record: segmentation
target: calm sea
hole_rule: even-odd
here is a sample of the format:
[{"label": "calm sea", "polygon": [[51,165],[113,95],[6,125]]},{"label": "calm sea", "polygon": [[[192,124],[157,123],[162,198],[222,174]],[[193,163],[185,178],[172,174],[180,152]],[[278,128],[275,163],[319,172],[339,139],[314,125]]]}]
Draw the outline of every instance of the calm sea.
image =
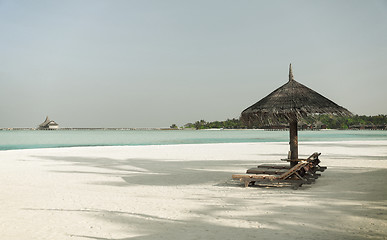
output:
[{"label": "calm sea", "polygon": [[[45,131],[21,130],[5,131],[0,131],[0,150],[43,148],[70,147],[83,146],[111,146],[134,145],[159,145],[182,144],[221,143],[260,142],[289,142],[289,133],[285,131],[240,130],[202,130],[198,131],[192,130],[179,131],[151,130],[144,131],[138,130],[67,130]],[[327,130],[329,131],[299,131],[299,141],[343,141],[366,140],[387,140],[387,131],[366,131],[364,130],[358,131]]]}]

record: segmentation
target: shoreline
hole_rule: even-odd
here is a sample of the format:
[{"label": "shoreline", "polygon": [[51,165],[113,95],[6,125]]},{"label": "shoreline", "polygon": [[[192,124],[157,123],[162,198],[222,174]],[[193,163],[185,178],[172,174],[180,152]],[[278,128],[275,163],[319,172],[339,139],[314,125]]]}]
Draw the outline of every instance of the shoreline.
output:
[{"label": "shoreline", "polygon": [[[264,131],[289,131],[289,128],[278,129],[262,128],[255,128],[257,129],[249,128],[206,128],[202,129],[188,128],[156,128],[158,127],[130,128],[109,127],[105,128],[104,127],[86,128],[71,128],[73,127],[66,128],[66,127],[54,129],[42,129],[27,127],[12,127],[8,128],[0,128],[0,131],[83,131],[81,130],[92,131],[96,130],[105,131],[170,131],[168,130],[175,131],[236,131],[234,130],[241,131],[247,130]],[[322,129],[324,128],[307,129],[299,128],[298,131],[387,131],[387,129],[373,129],[369,128],[365,129],[354,128],[344,129]]]},{"label": "shoreline", "polygon": [[288,154],[289,143],[278,142],[157,145],[27,149],[7,151],[0,151],[0,226],[0,234],[6,239],[102,239],[139,239],[143,240],[160,239],[254,239],[258,236],[262,239],[311,239],[356,239],[385,239],[387,235],[387,194],[385,190],[387,169],[387,141],[357,141],[331,142],[302,142],[299,151],[302,157],[317,151],[321,152],[321,165],[329,167],[313,185],[303,185],[298,191],[287,188],[266,188],[258,187],[244,188],[240,182],[231,179],[231,174],[240,173],[261,163],[281,163],[280,159]]},{"label": "shoreline", "polygon": [[[115,144],[109,145],[84,145],[64,146],[42,147],[21,148],[5,149],[0,149],[0,154],[1,152],[10,151],[35,150],[61,149],[65,149],[67,148],[71,149],[76,148],[98,148],[121,147],[130,147],[153,146],[173,146],[196,145],[206,145],[229,144],[255,144],[257,143],[268,144],[272,143],[277,144],[282,144],[286,143],[288,145],[288,141],[268,141],[266,142],[216,142],[210,143],[206,142],[200,143],[181,143],[177,144],[175,143],[153,144],[127,144],[119,145]],[[356,140],[345,140],[323,141],[304,141],[300,143],[300,145],[311,144],[323,144],[342,143],[354,144],[358,143],[367,144],[376,143],[376,142],[384,144],[387,146],[387,140],[360,140],[354,139]]]}]

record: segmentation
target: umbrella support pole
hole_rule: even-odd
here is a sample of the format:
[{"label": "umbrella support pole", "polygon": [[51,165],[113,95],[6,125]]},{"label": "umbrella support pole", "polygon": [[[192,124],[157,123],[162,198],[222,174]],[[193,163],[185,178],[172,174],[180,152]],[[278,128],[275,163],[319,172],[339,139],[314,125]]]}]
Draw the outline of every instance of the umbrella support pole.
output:
[{"label": "umbrella support pole", "polygon": [[[290,159],[294,160],[298,159],[298,125],[297,120],[291,120],[289,124],[290,124],[289,129],[290,127],[290,140],[289,145],[290,143],[290,149],[291,155]],[[291,167],[295,166],[299,162],[295,161],[291,161],[290,163]]]}]

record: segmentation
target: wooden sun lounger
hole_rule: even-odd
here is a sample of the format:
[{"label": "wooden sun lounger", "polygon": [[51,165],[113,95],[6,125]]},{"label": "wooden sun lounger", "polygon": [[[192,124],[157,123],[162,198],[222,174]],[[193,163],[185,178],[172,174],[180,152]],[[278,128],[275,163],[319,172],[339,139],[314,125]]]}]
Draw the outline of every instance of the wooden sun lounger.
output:
[{"label": "wooden sun lounger", "polygon": [[[312,154],[312,155],[305,159],[280,159],[283,161],[294,162],[294,161],[298,162],[303,161],[307,161],[313,164],[318,165],[319,161],[318,156],[322,155],[321,154],[316,152]],[[256,166],[259,168],[265,168],[282,169],[289,169],[291,168],[290,165],[286,164],[263,164]],[[327,167],[323,167],[319,166],[320,167],[323,172]]]},{"label": "wooden sun lounger", "polygon": [[[268,174],[270,175],[281,174],[285,172],[292,167],[288,164],[284,165],[285,164],[263,164],[258,166],[256,167],[258,168],[251,168],[246,171],[246,173],[251,174]],[[315,152],[310,156],[306,159],[297,159],[297,162],[302,161],[306,161],[310,164],[306,167],[308,171],[306,173],[306,177],[308,178],[312,178],[317,179],[322,174],[318,174],[315,172],[319,171],[323,172],[326,168],[327,167],[322,167],[318,165],[321,161],[317,157],[322,154],[320,153]],[[282,159],[287,161],[290,159]]]},{"label": "wooden sun lounger", "polygon": [[261,164],[263,165],[258,165],[257,168],[264,168],[279,169],[284,169],[286,170],[291,168],[289,164],[284,165],[282,164]]},{"label": "wooden sun lounger", "polygon": [[[258,165],[256,169],[258,168],[258,169],[262,168],[263,169],[271,169],[276,170],[274,169],[281,170],[286,170],[291,168],[290,165],[271,164],[261,164],[263,165]],[[323,172],[324,171],[328,168],[324,166],[319,166],[318,164],[313,167],[314,168],[316,172],[317,171]],[[252,169],[254,169],[253,167]]]},{"label": "wooden sun lounger", "polygon": [[306,161],[310,162],[316,160],[318,160],[318,158],[321,154],[322,153],[315,152],[306,159],[288,159],[290,158],[284,159],[280,159],[283,161],[293,162],[295,161],[299,162],[300,161]]},{"label": "wooden sun lounger", "polygon": [[296,161],[296,162],[301,161],[307,161],[311,163],[310,168],[310,172],[314,173],[317,171],[323,172],[328,168],[325,166],[321,166],[319,165],[320,161],[318,158],[321,154],[321,153],[316,152],[314,153],[306,159],[280,159],[283,161],[293,162]]},{"label": "wooden sun lounger", "polygon": [[[280,175],[289,170],[285,169],[281,169],[265,168],[251,168],[246,171],[247,174],[257,174],[276,175]],[[311,171],[306,171],[305,169],[302,173],[303,176],[301,177],[308,179],[316,179],[322,175]],[[302,171],[302,169],[299,170]]]},{"label": "wooden sun lounger", "polygon": [[279,175],[270,175],[264,174],[266,175],[246,174],[236,174],[232,175],[232,179],[238,179],[245,184],[245,188],[249,186],[249,184],[254,184],[256,183],[269,185],[280,184],[289,184],[296,188],[302,186],[300,185],[314,182],[314,179],[311,179],[301,176],[300,170],[310,163],[306,161],[302,161],[287,171]]},{"label": "wooden sun lounger", "polygon": [[246,173],[251,174],[267,174],[272,175],[279,174],[279,175],[284,173],[289,170],[287,169],[281,169],[269,168],[265,168],[259,167],[261,168],[251,168],[246,171]]}]

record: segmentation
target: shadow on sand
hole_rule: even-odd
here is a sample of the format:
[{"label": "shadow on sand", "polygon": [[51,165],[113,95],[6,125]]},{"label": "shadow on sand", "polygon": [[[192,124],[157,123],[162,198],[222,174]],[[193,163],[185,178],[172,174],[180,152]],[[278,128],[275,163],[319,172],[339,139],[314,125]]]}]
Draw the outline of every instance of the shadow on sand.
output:
[{"label": "shadow on sand", "polygon": [[169,239],[328,239],[332,236],[336,239],[386,239],[386,230],[371,226],[356,225],[354,219],[368,218],[367,223],[376,225],[381,221],[386,222],[387,194],[385,190],[387,169],[376,170],[372,169],[365,170],[336,168],[327,170],[319,180],[313,186],[296,191],[290,189],[264,188],[257,187],[244,189],[239,182],[230,181],[232,171],[227,169],[243,169],[256,165],[256,161],[236,161],[214,160],[186,161],[139,159],[130,159],[122,160],[102,158],[34,156],[41,159],[70,163],[74,166],[91,167],[99,171],[55,171],[72,174],[99,174],[119,177],[123,181],[111,182],[94,182],[89,184],[107,185],[124,187],[133,185],[154,186],[177,186],[206,184],[216,189],[228,192],[221,197],[215,194],[201,195],[199,200],[207,203],[212,201],[224,203],[219,205],[213,205],[203,204],[200,209],[191,209],[188,219],[169,219],[154,215],[97,209],[78,210],[74,209],[27,209],[38,211],[74,211],[112,223],[123,232],[127,232],[128,237],[120,238],[107,238],[98,236],[76,235],[71,236],[88,239],[106,240],[110,239],[121,240],[135,239],[140,240]]}]

